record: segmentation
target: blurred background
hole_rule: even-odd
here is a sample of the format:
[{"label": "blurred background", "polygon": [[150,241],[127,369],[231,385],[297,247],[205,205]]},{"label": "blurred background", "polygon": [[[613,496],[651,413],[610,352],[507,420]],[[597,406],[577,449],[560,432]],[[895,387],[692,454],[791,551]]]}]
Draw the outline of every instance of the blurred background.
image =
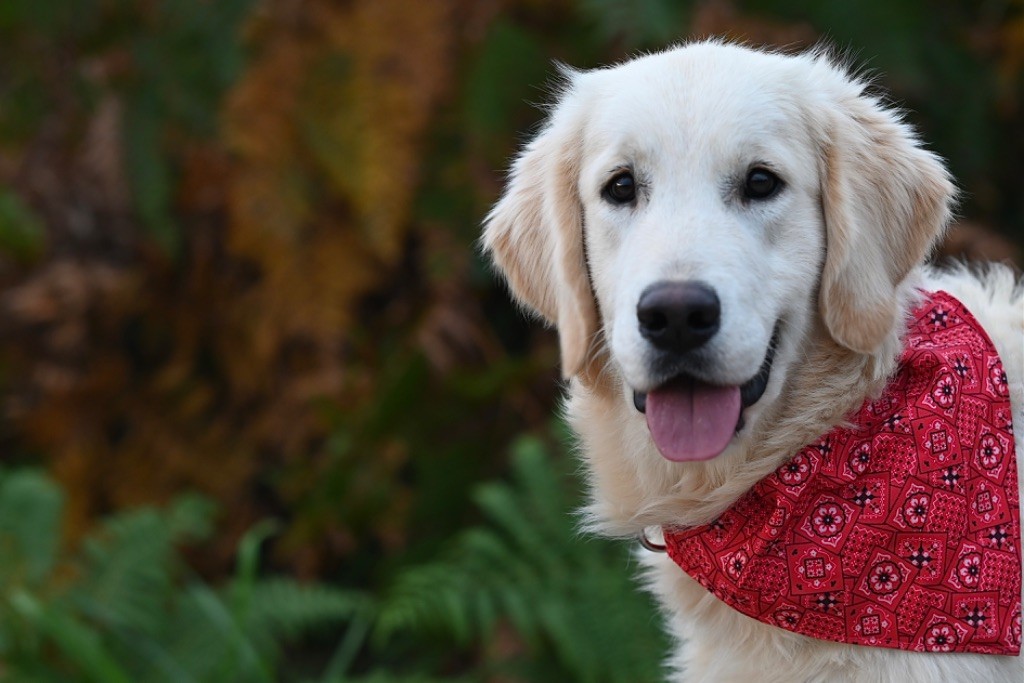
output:
[{"label": "blurred background", "polygon": [[555,60],[590,68],[690,37],[713,34],[798,49],[826,39],[876,75],[957,176],[965,194],[944,254],[1020,262],[1024,225],[1022,99],[1024,95],[1024,4],[1019,0],[868,0],[850,4],[801,0],[120,0],[1,0],[0,25],[0,681],[644,681],[657,679],[664,645],[656,612],[634,587],[628,546],[580,537],[572,513],[582,489],[568,435],[557,417],[557,347],[552,333],[521,317],[474,248],[481,220],[499,193],[509,158],[539,122]]}]

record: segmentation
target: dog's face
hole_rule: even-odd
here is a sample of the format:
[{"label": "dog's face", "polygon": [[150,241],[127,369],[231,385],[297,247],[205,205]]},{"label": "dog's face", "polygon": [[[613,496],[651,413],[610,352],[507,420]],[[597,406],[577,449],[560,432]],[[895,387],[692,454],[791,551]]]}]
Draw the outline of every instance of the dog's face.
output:
[{"label": "dog's face", "polygon": [[824,252],[817,150],[789,92],[739,59],[714,63],[710,78],[694,78],[695,63],[684,53],[675,53],[675,64],[643,59],[615,70],[585,75],[586,85],[608,98],[584,123],[579,186],[591,278],[612,358],[629,392],[635,393],[637,407],[646,411],[652,434],[663,456],[681,460],[705,459],[721,453],[743,422],[752,421],[759,407],[776,395],[789,353],[776,353],[777,347],[791,351],[808,322]]},{"label": "dog's face", "polygon": [[596,372],[610,372],[621,379],[621,400],[644,412],[656,450],[673,461],[705,460],[721,454],[747,430],[779,392],[799,358],[802,343],[817,319],[842,346],[864,354],[878,353],[896,323],[895,288],[922,257],[947,220],[951,186],[939,161],[916,145],[908,128],[823,57],[784,57],[716,43],[701,43],[593,72],[571,74],[547,127],[517,160],[507,192],[489,217],[484,241],[520,299],[559,326],[565,372],[592,382]]}]

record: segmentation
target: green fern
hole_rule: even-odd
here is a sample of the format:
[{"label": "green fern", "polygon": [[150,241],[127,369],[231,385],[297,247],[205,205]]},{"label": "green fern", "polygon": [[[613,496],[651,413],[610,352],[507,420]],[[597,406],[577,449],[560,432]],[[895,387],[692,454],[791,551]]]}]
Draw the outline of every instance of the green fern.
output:
[{"label": "green fern", "polygon": [[59,545],[62,493],[45,475],[31,471],[0,472],[0,656],[6,681],[117,683],[201,683],[268,682],[280,680],[283,645],[311,632],[338,629],[366,610],[366,598],[360,594],[320,585],[305,585],[284,578],[258,579],[257,567],[258,548],[274,526],[258,525],[240,542],[238,569],[225,588],[216,590],[191,575],[176,551],[179,543],[203,538],[211,529],[212,507],[198,497],[184,497],[165,509],[143,508],[110,517],[74,551],[61,553]]},{"label": "green fern", "polygon": [[[474,496],[486,523],[462,532],[439,559],[404,569],[381,599],[329,586],[258,576],[259,549],[277,527],[272,523],[259,524],[240,540],[236,571],[223,588],[215,589],[193,576],[177,554],[179,544],[209,534],[213,511],[202,499],[186,497],[165,509],[143,508],[112,516],[75,549],[60,550],[61,492],[47,477],[33,471],[0,472],[0,659],[10,680],[37,682],[268,683],[284,679],[285,645],[309,636],[336,633],[339,641],[318,683],[422,683],[488,680],[496,676],[537,682],[569,680],[596,683],[657,679],[664,645],[650,604],[635,591],[628,573],[628,552],[622,545],[580,537],[570,513],[574,502],[541,441],[523,438],[513,450],[513,482],[481,484]],[[513,645],[508,654],[497,654],[499,640]],[[452,659],[446,651],[471,654]]]},{"label": "green fern", "polygon": [[[499,624],[509,624],[531,654],[518,667],[528,680],[571,680],[596,683],[658,679],[665,645],[651,604],[637,592],[630,579],[628,551],[619,544],[580,537],[570,513],[573,504],[551,464],[552,459],[538,440],[524,438],[514,447],[513,484],[496,483],[480,486],[474,497],[489,524],[463,532],[442,559],[405,570],[380,605],[373,636],[378,647],[408,634],[449,635],[460,647],[488,642]],[[511,661],[502,665],[515,668]]]},{"label": "green fern", "polygon": [[56,558],[63,501],[61,493],[55,485],[40,474],[30,471],[8,472],[0,470],[0,558],[6,558],[0,565],[0,582],[9,585],[36,585],[51,572]]}]

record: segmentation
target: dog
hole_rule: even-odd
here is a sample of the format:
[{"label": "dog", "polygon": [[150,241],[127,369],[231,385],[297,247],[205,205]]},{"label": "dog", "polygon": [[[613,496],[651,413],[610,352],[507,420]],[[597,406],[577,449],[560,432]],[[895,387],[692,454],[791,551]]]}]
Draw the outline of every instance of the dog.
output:
[{"label": "dog", "polygon": [[[546,123],[513,163],[504,192],[485,220],[481,244],[521,304],[557,328],[568,397],[565,411],[581,447],[589,488],[584,525],[599,534],[644,540],[638,556],[676,643],[665,673],[679,681],[1024,681],[1021,656],[1019,489],[1012,452],[1024,453],[1024,287],[1009,266],[933,268],[923,264],[950,221],[957,190],[940,157],[925,149],[903,117],[826,49],[792,55],[707,39],[587,72],[564,67]],[[969,504],[972,496],[999,501],[1000,527],[942,512]],[[933,344],[932,331],[976,348],[973,370]],[[914,413],[892,408],[867,437],[861,424],[917,385]],[[950,449],[926,417],[970,431]],[[822,476],[813,500],[799,499],[800,476]],[[998,480],[975,464],[995,453],[1000,457]],[[899,376],[915,367],[935,386]],[[862,468],[869,480],[854,484],[850,468]],[[927,438],[927,459],[908,447]],[[970,407],[946,404],[962,391]],[[829,448],[851,449],[843,465]],[[741,571],[763,575],[745,584]],[[734,549],[716,556],[715,543]],[[878,528],[866,521],[879,512]]]}]

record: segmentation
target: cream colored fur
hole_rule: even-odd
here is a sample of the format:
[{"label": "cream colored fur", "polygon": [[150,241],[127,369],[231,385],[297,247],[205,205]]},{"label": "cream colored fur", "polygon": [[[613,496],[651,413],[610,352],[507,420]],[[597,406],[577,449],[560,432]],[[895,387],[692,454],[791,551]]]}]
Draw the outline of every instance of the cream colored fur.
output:
[{"label": "cream colored fur", "polygon": [[[590,72],[568,72],[547,124],[514,163],[506,192],[487,219],[483,242],[519,300],[558,328],[569,391],[567,417],[578,435],[591,486],[585,524],[600,533],[627,538],[668,525],[686,526],[711,521],[753,485],[880,390],[895,367],[907,311],[923,290],[944,289],[960,299],[986,328],[1003,358],[1010,383],[1018,453],[1024,456],[1024,290],[1007,267],[934,271],[920,265],[949,220],[954,190],[941,160],[921,147],[910,128],[857,80],[822,53],[785,56],[712,41],[697,43]],[[709,594],[663,555],[637,551],[678,643],[666,673],[679,681],[1024,681],[1024,658],[971,655],[928,655],[836,644],[799,636],[743,616]],[[745,412],[746,425],[721,455],[704,463],[671,463],[659,455],[631,398],[633,390],[648,391],[657,382],[645,361],[645,343],[636,328],[636,299],[646,286],[663,279],[698,279],[714,287],[722,301],[722,328],[709,345],[708,381],[737,385],[757,373],[777,320],[782,329],[770,381],[763,397]],[[764,202],[744,202],[736,191],[737,178],[756,165],[769,165],[786,183],[778,195]],[[634,172],[642,190],[633,206],[613,206],[600,195],[609,178],[626,167]]]}]

